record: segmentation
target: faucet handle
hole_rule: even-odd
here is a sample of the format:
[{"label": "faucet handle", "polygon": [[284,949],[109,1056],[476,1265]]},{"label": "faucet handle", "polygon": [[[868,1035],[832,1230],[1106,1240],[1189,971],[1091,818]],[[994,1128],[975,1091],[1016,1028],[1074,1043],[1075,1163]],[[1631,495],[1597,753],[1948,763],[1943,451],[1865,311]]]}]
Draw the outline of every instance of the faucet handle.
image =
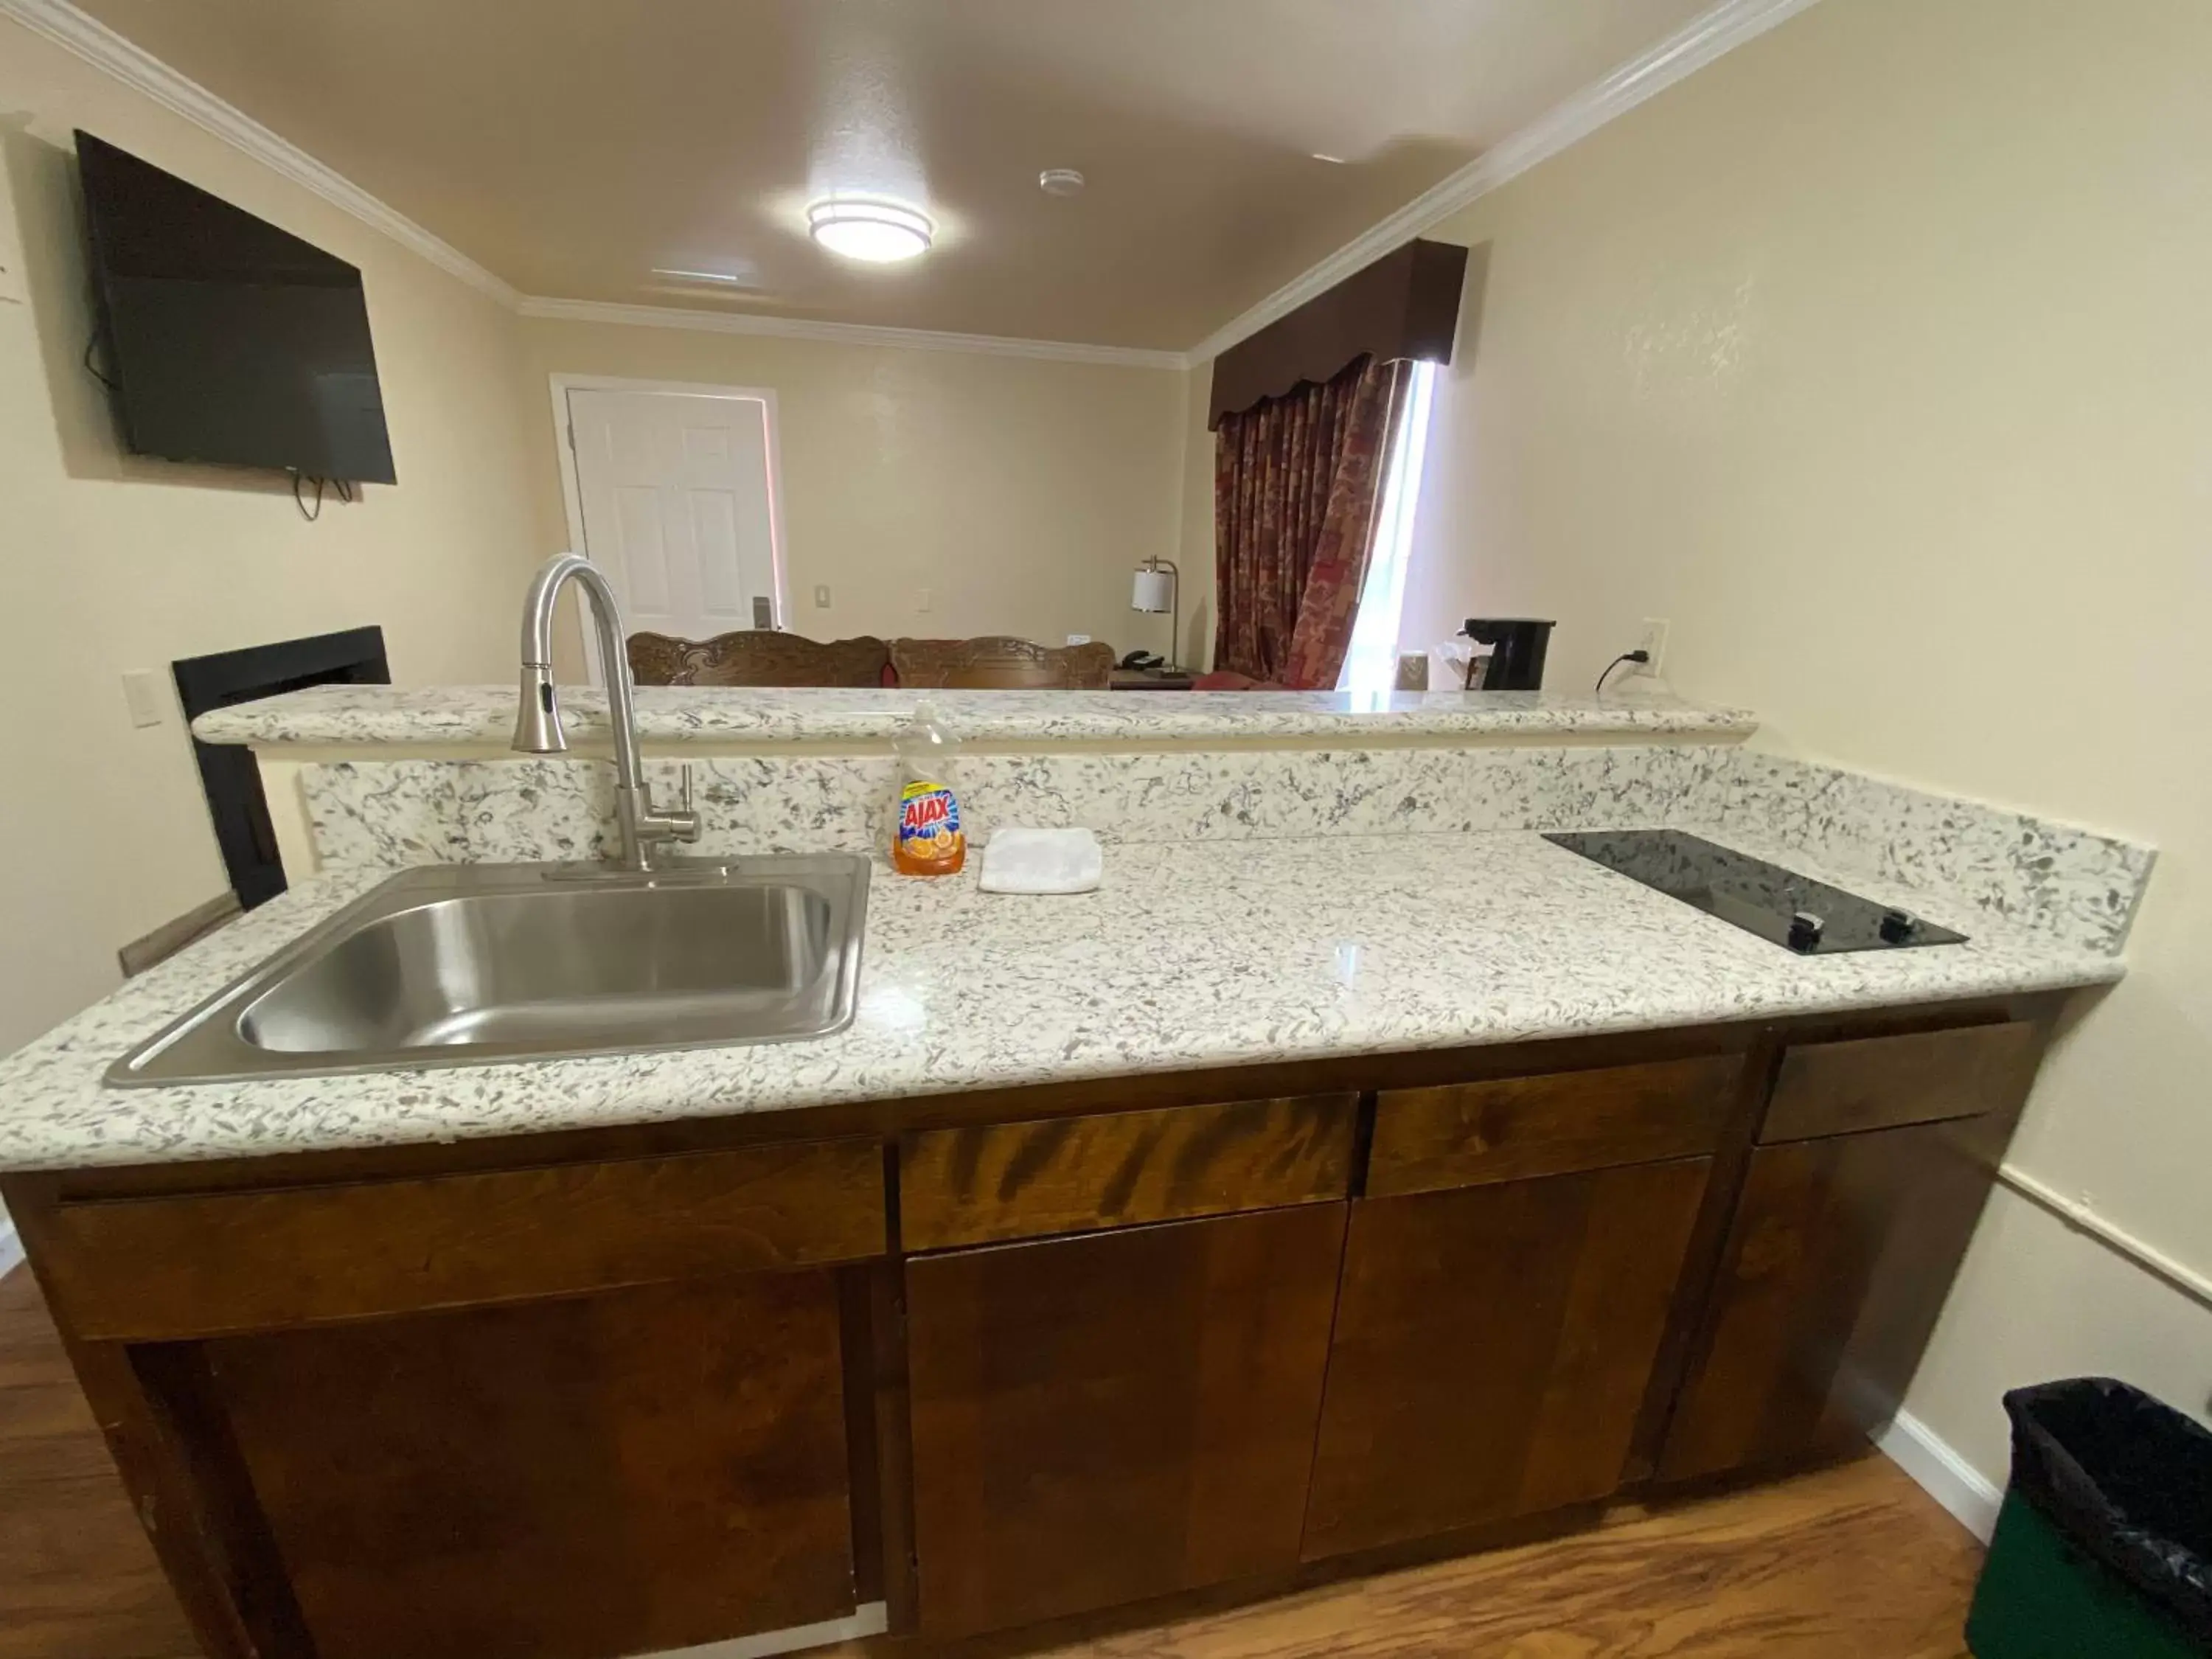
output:
[{"label": "faucet handle", "polygon": [[676,840],[689,843],[699,841],[702,832],[702,820],[694,807],[693,778],[690,763],[682,763],[680,805],[673,810],[663,810],[654,803],[649,784],[645,787],[644,812],[640,829],[655,839]]}]

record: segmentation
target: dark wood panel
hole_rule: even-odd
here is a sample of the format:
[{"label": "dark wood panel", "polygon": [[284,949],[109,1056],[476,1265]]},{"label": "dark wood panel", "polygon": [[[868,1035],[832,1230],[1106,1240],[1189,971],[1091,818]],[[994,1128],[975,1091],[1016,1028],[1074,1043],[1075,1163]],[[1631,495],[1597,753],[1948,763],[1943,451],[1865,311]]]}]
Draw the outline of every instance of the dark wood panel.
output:
[{"label": "dark wood panel", "polygon": [[881,1156],[875,1145],[855,1139],[340,1186],[62,1205],[52,1213],[40,1241],[41,1270],[64,1322],[79,1336],[103,1339],[171,1339],[581,1291],[747,1269],[814,1265],[881,1255],[887,1247]]},{"label": "dark wood panel", "polygon": [[933,1638],[1012,1626],[1295,1565],[1346,1211],[1340,1202],[927,1257],[908,1264],[916,1522],[922,1631]]},{"label": "dark wood panel", "polygon": [[[1279,1659],[1464,1659],[1472,1632],[1504,1652],[1516,1641],[1590,1655],[1630,1652],[1640,1632],[1664,1632],[1677,1650],[1724,1659],[1771,1659],[1777,1652],[1966,1659],[1958,1635],[1981,1558],[1976,1543],[1886,1459],[1873,1456],[1795,1480],[1640,1514],[1625,1508],[1596,1530],[1316,1589],[1294,1601],[1182,1613],[1169,1623],[1151,1607],[1133,1614],[1144,1631],[1083,1640],[1065,1659],[1220,1659],[1234,1654]],[[27,1272],[0,1280],[0,1659],[201,1659],[144,1540]]]},{"label": "dark wood panel", "polygon": [[900,1231],[905,1249],[918,1251],[998,1240],[1109,1228],[1344,1197],[1350,1180],[1357,1098],[1348,1093],[1304,1098],[1262,1100],[927,1132],[905,1138],[902,1146]]},{"label": "dark wood panel", "polygon": [[2029,1091],[2044,1040],[2039,1026],[2024,1020],[1957,1029],[1791,1046],[1785,1050],[1759,1139],[1772,1143],[1993,1113],[2016,1112]]},{"label": "dark wood panel", "polygon": [[1711,1302],[1659,1463],[1662,1477],[1672,1480],[1787,1462],[1845,1444],[1889,1419],[1904,1395],[1987,1198],[1991,1170],[1976,1146],[1973,1119],[1761,1147],[1753,1155]]},{"label": "dark wood panel", "polygon": [[321,1659],[596,1658],[670,1649],[839,1616],[854,1606],[839,1298],[834,1273],[819,1271],[637,1289],[588,1297],[220,1340],[204,1345],[207,1360]]},{"label": "dark wood panel", "polygon": [[908,688],[1106,690],[1116,659],[1112,647],[1101,641],[1057,647],[1042,646],[1012,635],[953,639],[897,638],[888,647],[898,685]]},{"label": "dark wood panel", "polygon": [[1729,1054],[1384,1092],[1379,1096],[1365,1191],[1371,1196],[1414,1193],[1706,1154],[1713,1151],[1734,1101],[1743,1063],[1741,1054]]},{"label": "dark wood panel", "polygon": [[1303,1550],[1311,1560],[1601,1498],[1618,1487],[1711,1165],[1702,1158],[1364,1201],[1353,1206]]},{"label": "dark wood panel", "polygon": [[628,636],[626,651],[636,684],[659,686],[882,687],[890,663],[888,647],[881,639],[866,635],[830,641],[819,641],[775,629],[746,629],[722,633],[699,642],[641,629]]}]

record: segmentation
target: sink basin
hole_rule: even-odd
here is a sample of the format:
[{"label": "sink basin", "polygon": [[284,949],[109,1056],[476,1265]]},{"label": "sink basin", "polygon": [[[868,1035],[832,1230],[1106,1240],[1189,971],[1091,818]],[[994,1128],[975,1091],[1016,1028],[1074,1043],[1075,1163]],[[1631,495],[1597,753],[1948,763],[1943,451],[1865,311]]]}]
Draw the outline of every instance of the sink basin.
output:
[{"label": "sink basin", "polygon": [[564,866],[446,866],[410,870],[378,886],[111,1066],[108,1082],[128,1086],[473,1063],[798,1039],[828,1035],[851,1023],[857,984],[868,873],[865,859],[837,855],[736,859],[629,876]]}]

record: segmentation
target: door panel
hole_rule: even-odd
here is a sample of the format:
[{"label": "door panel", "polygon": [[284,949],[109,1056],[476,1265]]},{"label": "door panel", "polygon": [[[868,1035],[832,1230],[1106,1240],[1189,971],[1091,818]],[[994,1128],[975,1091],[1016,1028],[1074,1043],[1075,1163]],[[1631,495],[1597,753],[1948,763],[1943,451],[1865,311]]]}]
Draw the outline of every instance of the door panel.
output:
[{"label": "door panel", "polygon": [[922,1632],[937,1638],[1004,1628],[1292,1566],[1297,1559],[1346,1209],[1338,1202],[952,1253],[910,1261],[908,1269],[916,1534]]},{"label": "door panel", "polygon": [[1802,1458],[1854,1442],[1889,1419],[1904,1395],[1986,1200],[1991,1173],[1978,1146],[1981,1127],[1972,1119],[1761,1147],[1754,1152],[1685,1385],[1661,1455],[1660,1474],[1669,1480]]},{"label": "door panel", "polygon": [[840,1311],[833,1273],[815,1270],[213,1340],[204,1349],[211,1379],[320,1659],[483,1659],[493,1654],[580,1659],[676,1649],[849,1614],[855,1602]]},{"label": "door panel", "polygon": [[1697,1158],[1364,1201],[1354,1205],[1303,1549],[1309,1560],[1602,1498],[1618,1487],[1711,1164]]},{"label": "door panel", "polygon": [[630,627],[696,640],[756,626],[755,600],[778,605],[766,406],[757,398],[700,394],[578,390],[567,393],[587,554],[605,570],[624,607]]}]

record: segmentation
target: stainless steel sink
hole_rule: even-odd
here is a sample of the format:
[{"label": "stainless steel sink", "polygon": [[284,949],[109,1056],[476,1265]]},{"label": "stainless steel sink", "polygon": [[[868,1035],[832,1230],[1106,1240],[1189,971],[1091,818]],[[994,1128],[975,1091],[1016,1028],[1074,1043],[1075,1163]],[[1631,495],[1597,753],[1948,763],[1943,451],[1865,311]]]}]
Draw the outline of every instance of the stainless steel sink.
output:
[{"label": "stainless steel sink", "polygon": [[565,866],[447,866],[410,870],[380,884],[113,1065],[106,1081],[122,1086],[233,1080],[789,1040],[829,1035],[851,1023],[858,981],[869,866],[857,856],[744,858],[629,872]]}]

